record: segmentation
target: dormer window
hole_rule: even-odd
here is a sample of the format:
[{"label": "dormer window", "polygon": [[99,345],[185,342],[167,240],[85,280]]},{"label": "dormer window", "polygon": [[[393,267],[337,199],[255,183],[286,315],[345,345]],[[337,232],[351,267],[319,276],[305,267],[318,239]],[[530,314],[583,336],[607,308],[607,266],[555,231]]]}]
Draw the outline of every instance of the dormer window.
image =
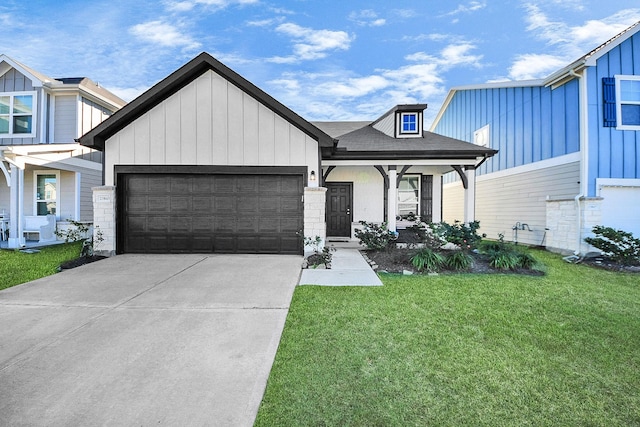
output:
[{"label": "dormer window", "polygon": [[418,133],[418,113],[401,113],[401,134],[414,134]]}]

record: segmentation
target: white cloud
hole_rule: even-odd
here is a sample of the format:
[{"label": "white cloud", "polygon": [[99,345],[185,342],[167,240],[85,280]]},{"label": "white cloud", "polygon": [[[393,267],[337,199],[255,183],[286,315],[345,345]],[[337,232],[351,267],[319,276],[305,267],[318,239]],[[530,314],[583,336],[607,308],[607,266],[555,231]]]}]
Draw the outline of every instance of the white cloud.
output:
[{"label": "white cloud", "polygon": [[572,26],[564,22],[550,19],[540,6],[529,2],[524,6],[527,12],[526,20],[528,24],[527,30],[533,33],[535,37],[545,42],[550,47],[549,52],[542,54],[532,53],[516,55],[512,65],[509,69],[509,78],[518,80],[543,78],[593,49],[640,20],[640,9],[626,9],[599,20],[589,20],[581,25]]},{"label": "white cloud", "polygon": [[286,19],[283,17],[276,17],[274,18],[265,19],[261,20],[247,21],[247,25],[249,26],[256,27],[270,27],[281,23]]},{"label": "white cloud", "polygon": [[371,9],[367,9],[356,12],[355,11],[350,13],[349,18],[350,20],[355,22],[359,25],[364,26],[369,26],[373,27],[382,26],[386,24],[386,19],[382,18],[379,18],[377,13]]},{"label": "white cloud", "polygon": [[480,66],[481,56],[469,53],[476,46],[467,42],[447,46],[436,54],[418,52],[405,56],[406,63],[394,69],[378,69],[366,75],[357,75],[347,70],[337,70],[321,73],[312,73],[304,72],[288,73],[281,78],[270,81],[271,92],[304,117],[313,120],[367,120],[375,118],[395,104],[412,103],[420,103],[444,97],[446,90],[444,73],[454,67]]},{"label": "white cloud", "polygon": [[486,7],[486,2],[472,1],[467,4],[461,4],[454,10],[447,13],[441,16],[451,16],[463,13],[469,13],[477,11],[482,9]]},{"label": "white cloud", "polygon": [[316,30],[304,27],[291,23],[285,23],[278,26],[275,31],[292,37],[294,41],[293,51],[294,55],[286,57],[274,57],[269,59],[270,62],[279,63],[292,63],[304,60],[313,60],[326,57],[330,51],[343,50],[349,49],[351,43],[354,38],[344,31],[320,30]]},{"label": "white cloud", "polygon": [[567,65],[567,60],[563,57],[546,54],[524,54],[516,57],[515,61],[509,69],[509,78],[515,80],[525,80],[536,79],[548,76],[555,71]]},{"label": "white cloud", "polygon": [[190,11],[195,7],[199,5],[216,9],[222,9],[234,5],[246,5],[259,3],[259,0],[167,0],[165,3],[167,9],[176,12],[186,12]]},{"label": "white cloud", "polygon": [[181,47],[187,50],[194,50],[199,48],[200,44],[187,35],[181,33],[178,28],[172,25],[158,20],[135,25],[128,30],[131,34],[145,41],[167,47]]}]

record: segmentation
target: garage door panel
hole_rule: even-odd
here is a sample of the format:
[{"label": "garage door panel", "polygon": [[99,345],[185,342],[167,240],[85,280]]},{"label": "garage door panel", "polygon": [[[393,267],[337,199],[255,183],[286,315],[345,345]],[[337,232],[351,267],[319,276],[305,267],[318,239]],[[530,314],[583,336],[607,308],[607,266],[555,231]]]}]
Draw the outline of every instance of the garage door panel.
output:
[{"label": "garage door panel", "polygon": [[148,198],[143,196],[143,197],[134,198],[127,200],[127,211],[131,213],[138,212],[146,212],[149,210],[148,205]]},{"label": "garage door panel", "polygon": [[150,212],[170,212],[171,206],[171,200],[169,196],[147,196],[147,210]]},{"label": "garage door panel", "polygon": [[214,193],[233,193],[235,189],[236,185],[236,181],[234,177],[228,176],[217,176],[213,182],[214,184]]},{"label": "garage door panel", "polygon": [[295,233],[303,229],[303,223],[296,217],[280,217],[280,232],[285,233],[291,233],[291,232]]},{"label": "garage door panel", "polygon": [[170,190],[170,178],[165,176],[151,176],[146,179],[147,183],[146,189],[140,188],[140,191],[148,191],[149,193],[162,194],[167,194]]},{"label": "garage door panel", "polygon": [[259,199],[255,197],[255,193],[251,196],[237,196],[237,212],[241,215],[247,213],[255,213],[259,212],[260,208],[259,203]]},{"label": "garage door panel", "polygon": [[154,233],[160,232],[165,234],[170,231],[170,216],[153,216],[151,217],[147,217],[146,227],[145,227],[144,231]]},{"label": "garage door panel", "polygon": [[236,196],[232,195],[227,196],[214,196],[214,204],[213,209],[215,214],[234,213],[237,211],[236,205],[237,199],[236,201]]},{"label": "garage door panel", "polygon": [[171,178],[170,183],[171,181],[170,188],[171,194],[187,194],[192,192],[192,188],[193,177],[189,176],[176,176]]},{"label": "garage door panel", "polygon": [[212,196],[208,196],[202,195],[204,196],[192,196],[192,211],[199,213],[207,213],[212,211],[214,207],[213,200]]},{"label": "garage door panel", "polygon": [[124,177],[120,205],[125,208],[119,221],[123,224],[121,243],[123,252],[158,253],[177,253],[188,252],[211,253],[279,253],[300,254],[303,247],[296,233],[303,229],[303,205],[302,201],[303,175],[217,175],[191,174],[159,176],[151,174],[131,174]]}]

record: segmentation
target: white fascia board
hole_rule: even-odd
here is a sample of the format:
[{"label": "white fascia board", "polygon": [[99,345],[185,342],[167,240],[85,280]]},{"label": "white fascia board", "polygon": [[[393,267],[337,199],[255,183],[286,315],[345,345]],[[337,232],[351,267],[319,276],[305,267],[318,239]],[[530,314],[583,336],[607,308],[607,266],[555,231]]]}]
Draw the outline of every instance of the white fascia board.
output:
[{"label": "white fascia board", "polygon": [[56,153],[73,151],[84,148],[82,146],[76,143],[68,143],[64,144],[49,144],[27,145],[21,145],[23,146],[16,145],[8,147],[11,152],[17,155],[27,155],[37,153],[49,153],[47,152]]},{"label": "white fascia board", "polygon": [[99,163],[73,157],[59,155],[47,154],[46,155],[32,156],[21,156],[21,160],[25,165],[29,164],[31,165],[42,166],[50,168],[71,171],[78,171],[79,168],[94,170],[98,171],[102,169],[102,165]]},{"label": "white fascia board", "polygon": [[435,127],[436,127],[443,115],[445,111],[452,99],[456,91],[456,89],[451,89],[448,93],[446,98],[432,123],[430,129],[428,129],[432,132],[434,132]]},{"label": "white fascia board", "polygon": [[353,166],[375,166],[379,165],[384,166],[388,165],[403,166],[407,165],[414,166],[449,166],[453,165],[468,166],[474,166],[484,157],[479,157],[475,159],[465,159],[461,160],[457,159],[427,159],[405,160],[324,160],[320,163],[323,167],[328,166],[340,166],[344,167]]},{"label": "white fascia board", "polygon": [[[0,55],[0,62],[6,62],[10,67],[15,69],[30,80],[34,88],[42,86],[50,80],[43,80],[34,74],[28,69],[15,61],[9,57],[3,54],[4,55]],[[0,75],[4,75],[9,69],[9,68],[5,69],[2,69]]]},{"label": "white fascia board", "polygon": [[581,153],[579,152],[572,153],[565,155],[539,161],[520,166],[510,168],[477,176],[476,181],[482,181],[500,178],[520,174],[557,166],[570,163],[579,162],[581,159]]},{"label": "white fascia board", "polygon": [[78,84],[66,84],[64,85],[50,85],[46,86],[56,95],[79,95],[93,102],[111,109],[114,111],[121,109],[126,104],[118,104],[114,103],[110,100],[103,97],[97,93],[85,87]]}]

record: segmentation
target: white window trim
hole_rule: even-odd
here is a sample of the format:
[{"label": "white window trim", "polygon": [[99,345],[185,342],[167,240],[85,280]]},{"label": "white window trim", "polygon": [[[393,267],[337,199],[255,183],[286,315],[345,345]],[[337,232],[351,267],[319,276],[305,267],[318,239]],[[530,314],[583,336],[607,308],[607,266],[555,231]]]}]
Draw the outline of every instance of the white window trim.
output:
[{"label": "white window trim", "polygon": [[[0,138],[36,138],[36,130],[38,125],[37,108],[37,91],[19,91],[17,92],[0,92],[0,96],[10,96],[11,98],[9,118],[10,116],[9,125],[9,133],[5,134],[0,134]],[[28,134],[24,133],[13,133],[13,100],[15,96],[23,96],[28,95],[32,96],[32,110],[31,115],[32,119],[31,128],[31,133]]]},{"label": "white window trim", "polygon": [[61,191],[60,170],[33,170],[33,215],[37,215],[38,210],[37,207],[38,202],[37,197],[37,179],[38,175],[55,175],[57,188],[56,189],[56,219],[60,221],[60,207]]},{"label": "white window trim", "polygon": [[[640,130],[640,125],[622,125],[622,106],[621,89],[620,80],[640,80],[640,76],[636,75],[615,75],[615,86],[616,108],[616,130]],[[640,101],[633,101],[629,102],[624,102],[624,104],[635,105],[640,105]]]},{"label": "white window trim", "polygon": [[473,143],[479,146],[490,148],[490,126],[491,125],[487,124],[474,132]]},{"label": "white window trim", "polygon": [[[400,112],[397,117],[397,135],[404,137],[422,137],[423,122],[423,118],[421,113],[416,111],[409,111],[405,112]],[[416,131],[414,132],[403,131],[403,118],[409,115],[416,115]]]}]

